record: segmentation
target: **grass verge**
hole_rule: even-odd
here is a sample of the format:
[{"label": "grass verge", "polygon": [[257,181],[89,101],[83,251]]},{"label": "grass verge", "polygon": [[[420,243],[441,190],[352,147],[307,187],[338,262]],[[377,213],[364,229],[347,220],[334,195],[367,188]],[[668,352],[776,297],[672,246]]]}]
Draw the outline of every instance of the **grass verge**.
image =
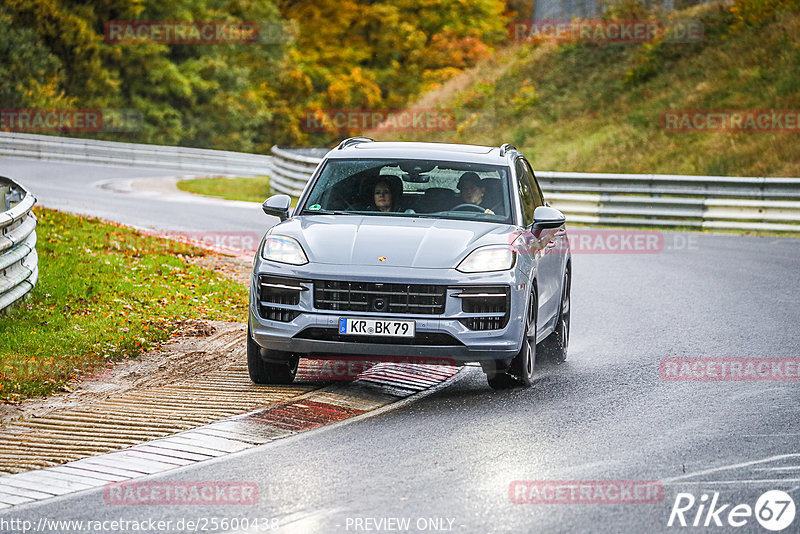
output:
[{"label": "grass verge", "polygon": [[179,181],[177,185],[180,190],[191,193],[231,200],[262,202],[272,194],[268,176],[259,176],[257,177],[246,177],[226,178],[222,177],[208,178],[199,178]]},{"label": "grass verge", "polygon": [[246,288],[212,271],[189,265],[184,258],[210,254],[203,249],[161,238],[145,236],[132,229],[98,220],[45,209],[36,209],[40,277],[29,298],[0,315],[0,402],[18,401],[28,397],[48,395],[64,388],[70,380],[103,370],[112,362],[138,356],[164,341],[184,322],[191,319],[245,321],[248,301]]}]

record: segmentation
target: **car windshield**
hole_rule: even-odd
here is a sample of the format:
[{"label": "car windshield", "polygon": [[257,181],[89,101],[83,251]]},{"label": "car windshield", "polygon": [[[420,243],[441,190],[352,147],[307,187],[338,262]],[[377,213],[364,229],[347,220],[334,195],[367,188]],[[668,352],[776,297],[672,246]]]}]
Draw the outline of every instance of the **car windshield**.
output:
[{"label": "car windshield", "polygon": [[419,160],[348,160],[332,159],[326,163],[300,210],[299,214],[363,214],[398,217],[424,217],[511,223],[511,215],[507,168],[503,166],[458,162]]}]

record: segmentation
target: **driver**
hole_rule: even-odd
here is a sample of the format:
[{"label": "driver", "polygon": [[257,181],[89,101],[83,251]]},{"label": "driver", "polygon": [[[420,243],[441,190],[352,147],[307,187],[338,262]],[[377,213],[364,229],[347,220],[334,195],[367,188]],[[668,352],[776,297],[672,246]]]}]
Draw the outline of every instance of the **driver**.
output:
[{"label": "driver", "polygon": [[492,210],[482,205],[483,199],[485,195],[485,188],[481,184],[481,178],[474,172],[468,171],[461,175],[458,182],[457,187],[460,192],[458,199],[459,204],[470,204],[485,208],[484,213],[495,215]]}]

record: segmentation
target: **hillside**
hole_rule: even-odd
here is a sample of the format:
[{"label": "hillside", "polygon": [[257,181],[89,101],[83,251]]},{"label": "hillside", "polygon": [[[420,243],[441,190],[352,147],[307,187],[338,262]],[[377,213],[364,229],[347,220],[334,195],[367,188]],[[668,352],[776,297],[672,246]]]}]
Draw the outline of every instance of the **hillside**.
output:
[{"label": "hillside", "polygon": [[[456,129],[436,132],[373,132],[376,139],[447,141],[495,145],[505,142],[516,144],[540,170],[757,176],[800,176],[800,125],[793,121],[800,109],[800,1],[740,0],[731,5],[700,5],[671,14],[675,20],[701,22],[705,37],[692,42],[612,43],[556,43],[549,41],[516,43],[435,91],[422,96],[412,108],[438,108],[453,112]],[[668,110],[725,110],[729,111],[786,110],[784,132],[744,131],[664,131],[661,115]],[[629,19],[651,16],[632,4],[606,16]]]}]

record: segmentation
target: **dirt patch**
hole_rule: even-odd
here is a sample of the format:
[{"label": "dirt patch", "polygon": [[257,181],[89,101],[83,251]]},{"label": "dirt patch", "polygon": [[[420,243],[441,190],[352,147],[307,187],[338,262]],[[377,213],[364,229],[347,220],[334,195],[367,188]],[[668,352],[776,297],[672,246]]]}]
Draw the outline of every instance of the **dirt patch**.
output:
[{"label": "dirt patch", "polygon": [[[247,325],[243,323],[189,320],[183,323],[165,344],[137,358],[115,362],[103,371],[68,384],[66,392],[43,398],[28,399],[18,404],[0,404],[0,425],[23,418],[40,417],[55,410],[77,407],[109,398],[133,390],[159,386],[185,380],[238,363],[233,353],[246,343]],[[251,264],[240,259],[216,254],[183,259],[188,262],[210,269],[245,285],[249,283]]]},{"label": "dirt patch", "polygon": [[245,343],[247,327],[244,323],[191,321],[184,324],[166,344],[135,359],[117,362],[103,372],[70,384],[70,391],[45,398],[30,399],[14,405],[0,405],[0,423],[4,424],[22,418],[40,417],[55,410],[73,408],[119,395],[128,391],[160,386],[179,381],[184,381],[238,363],[232,354]]},{"label": "dirt patch", "polygon": [[208,254],[210,255],[189,257],[184,258],[187,262],[200,267],[216,271],[225,277],[240,283],[246,286],[249,286],[252,269],[252,261],[247,261],[240,258],[215,254]]}]

